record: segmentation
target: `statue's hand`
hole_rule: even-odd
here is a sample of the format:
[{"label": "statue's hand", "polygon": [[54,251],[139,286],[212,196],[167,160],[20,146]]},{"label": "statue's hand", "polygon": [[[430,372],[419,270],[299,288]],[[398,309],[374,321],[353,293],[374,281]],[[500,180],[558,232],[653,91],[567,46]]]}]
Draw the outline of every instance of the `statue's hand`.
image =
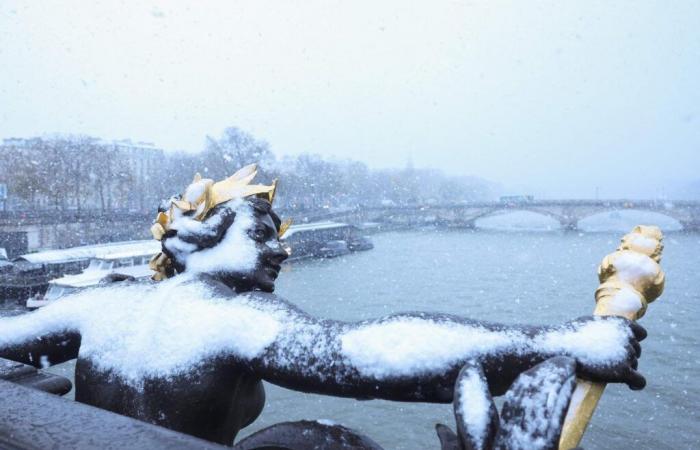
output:
[{"label": "statue's hand", "polygon": [[631,389],[636,390],[642,389],[646,384],[645,378],[636,370],[638,366],[638,359],[641,354],[641,347],[639,342],[647,336],[646,330],[641,326],[624,318],[613,316],[589,316],[579,318],[566,324],[557,330],[547,333],[545,345],[553,348],[559,346],[567,354],[575,358],[578,364],[577,373],[583,378],[595,381],[626,383]]}]

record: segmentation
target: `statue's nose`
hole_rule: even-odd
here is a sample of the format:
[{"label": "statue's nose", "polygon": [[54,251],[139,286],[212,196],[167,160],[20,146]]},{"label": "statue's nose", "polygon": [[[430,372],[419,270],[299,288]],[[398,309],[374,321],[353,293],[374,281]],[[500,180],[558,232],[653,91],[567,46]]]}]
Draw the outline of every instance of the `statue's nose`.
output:
[{"label": "statue's nose", "polygon": [[289,247],[284,247],[280,245],[279,252],[278,251],[277,255],[279,258],[279,263],[283,262],[285,260],[290,256],[291,252],[291,248]]},{"label": "statue's nose", "polygon": [[272,245],[270,247],[272,251],[270,257],[271,261],[276,264],[280,264],[282,262],[287,259],[291,252],[291,248],[285,243],[277,241]]}]

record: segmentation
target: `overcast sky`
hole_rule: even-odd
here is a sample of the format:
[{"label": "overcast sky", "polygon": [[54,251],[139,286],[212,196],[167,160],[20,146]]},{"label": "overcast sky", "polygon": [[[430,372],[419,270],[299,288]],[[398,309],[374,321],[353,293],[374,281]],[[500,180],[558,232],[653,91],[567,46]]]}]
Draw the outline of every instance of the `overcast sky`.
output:
[{"label": "overcast sky", "polygon": [[278,155],[310,152],[365,161],[374,167],[404,167],[410,159],[416,167],[436,167],[453,174],[474,174],[502,183],[510,193],[530,193],[542,196],[592,198],[597,190],[601,197],[673,195],[678,188],[700,176],[700,1],[573,2],[481,1],[467,2],[349,1],[105,2],[18,2],[3,0],[0,4],[0,134],[2,138],[57,132],[150,141],[167,149],[200,150],[206,135],[218,135],[224,127],[235,125],[267,141]]}]

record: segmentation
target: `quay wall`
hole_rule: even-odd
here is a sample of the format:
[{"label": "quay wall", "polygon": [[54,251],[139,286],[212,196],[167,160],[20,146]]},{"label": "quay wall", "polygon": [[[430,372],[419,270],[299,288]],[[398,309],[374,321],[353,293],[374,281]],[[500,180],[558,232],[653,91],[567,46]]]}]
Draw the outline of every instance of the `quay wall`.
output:
[{"label": "quay wall", "polygon": [[[149,230],[152,217],[132,217],[120,220],[116,217],[103,220],[78,220],[55,223],[38,224],[34,223],[11,225],[1,225],[0,229],[8,241],[15,235],[15,239],[26,240],[26,249],[17,252],[18,254],[46,249],[68,248],[76,246],[128,240],[147,239],[151,237]],[[8,257],[19,256],[15,254]],[[0,241],[0,247],[4,246]]]}]

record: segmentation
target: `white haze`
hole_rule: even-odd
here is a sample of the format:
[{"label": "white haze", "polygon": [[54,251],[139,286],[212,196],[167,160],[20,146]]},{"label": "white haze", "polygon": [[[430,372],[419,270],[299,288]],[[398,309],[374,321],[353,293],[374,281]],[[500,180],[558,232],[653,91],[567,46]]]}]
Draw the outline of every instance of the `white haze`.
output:
[{"label": "white haze", "polygon": [[562,198],[687,196],[692,182],[699,193],[700,141],[700,3],[689,1],[659,2],[556,1],[410,2],[310,1],[190,2],[3,2],[0,7],[0,137],[33,136],[48,132],[81,133],[102,137],[151,141],[166,149],[201,150],[205,135],[217,135],[227,126],[238,126],[267,141],[278,155],[306,152],[365,161],[374,167],[438,167],[451,174],[474,174],[503,184],[505,192]]}]

